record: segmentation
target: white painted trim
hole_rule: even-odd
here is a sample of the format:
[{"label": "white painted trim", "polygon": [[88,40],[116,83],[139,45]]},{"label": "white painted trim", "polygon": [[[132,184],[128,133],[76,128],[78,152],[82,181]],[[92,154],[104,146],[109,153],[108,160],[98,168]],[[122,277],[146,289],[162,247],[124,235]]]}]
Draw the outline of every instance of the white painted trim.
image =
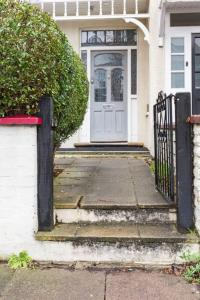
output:
[{"label": "white painted trim", "polygon": [[113,51],[115,50],[117,51],[124,50],[133,49],[137,49],[137,46],[87,46],[85,47],[81,47],[81,50],[86,50],[90,49],[92,51],[106,51],[106,50],[110,51],[114,50]]},{"label": "white painted trim", "polygon": [[145,13],[143,14],[130,14],[125,15],[121,14],[115,15],[93,15],[87,16],[89,15],[81,16],[56,16],[52,18],[56,21],[70,21],[91,20],[117,20],[126,18],[141,19],[147,19],[151,16],[150,15]]},{"label": "white painted trim", "polygon": [[149,45],[150,43],[150,33],[147,27],[139,20],[133,17],[127,17],[129,18],[124,18],[124,21],[127,23],[132,23],[138,26],[143,32],[145,37],[144,36],[144,40],[146,40]]}]

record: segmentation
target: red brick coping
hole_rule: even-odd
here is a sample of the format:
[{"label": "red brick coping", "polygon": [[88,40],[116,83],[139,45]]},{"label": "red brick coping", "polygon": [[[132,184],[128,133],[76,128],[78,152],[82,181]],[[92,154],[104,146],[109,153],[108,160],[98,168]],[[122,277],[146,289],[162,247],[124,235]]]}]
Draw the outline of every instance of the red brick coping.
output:
[{"label": "red brick coping", "polygon": [[0,118],[0,125],[41,125],[42,123],[42,119],[38,117],[26,115],[18,115],[14,116],[4,117]]},{"label": "red brick coping", "polygon": [[187,122],[191,124],[200,124],[200,115],[193,115],[189,117],[188,116]]}]

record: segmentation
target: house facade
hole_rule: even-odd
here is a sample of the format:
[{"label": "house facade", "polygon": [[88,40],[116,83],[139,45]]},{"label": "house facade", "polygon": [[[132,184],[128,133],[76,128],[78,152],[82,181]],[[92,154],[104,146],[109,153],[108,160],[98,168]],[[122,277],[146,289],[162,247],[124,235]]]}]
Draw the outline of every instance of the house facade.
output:
[{"label": "house facade", "polygon": [[200,28],[200,1],[196,0],[100,0],[96,1],[88,0],[53,1],[49,0],[38,1],[32,0],[44,11],[48,12],[57,22],[62,30],[67,36],[72,45],[82,58],[86,68],[90,85],[90,92],[88,108],[82,127],[67,141],[62,146],[63,148],[72,147],[77,143],[83,144],[96,143],[111,143],[115,142],[136,144],[142,143],[152,150],[153,138],[153,107],[159,91],[163,90],[167,93],[186,92],[192,92],[194,97],[198,97],[198,87],[200,83],[200,62],[199,58]]},{"label": "house facade", "polygon": [[[146,163],[149,157],[140,154],[125,157],[117,156],[77,157],[67,153],[56,153],[56,165],[59,175],[53,180],[52,98],[46,96],[40,99],[40,117],[21,116],[0,118],[0,138],[3,142],[0,148],[0,207],[0,260],[5,260],[13,253],[26,249],[34,260],[60,262],[82,261],[105,262],[130,262],[136,264],[172,264],[182,262],[181,255],[186,252],[199,253],[199,236],[194,234],[181,235],[176,229],[186,230],[195,227],[200,235],[200,109],[199,105],[200,77],[200,1],[149,0],[33,0],[42,10],[48,12],[56,21],[82,59],[87,71],[90,88],[88,107],[82,127],[61,146],[64,148],[73,147],[77,144],[116,143],[137,145],[142,143],[150,149],[155,158],[155,181]],[[160,99],[154,107],[160,90],[172,95],[167,97],[160,93]],[[175,99],[176,113],[176,119],[173,115],[172,103]],[[156,119],[154,125],[153,113],[154,108]],[[155,144],[153,137],[155,125],[155,130]],[[173,97],[177,93],[180,97]]]}]

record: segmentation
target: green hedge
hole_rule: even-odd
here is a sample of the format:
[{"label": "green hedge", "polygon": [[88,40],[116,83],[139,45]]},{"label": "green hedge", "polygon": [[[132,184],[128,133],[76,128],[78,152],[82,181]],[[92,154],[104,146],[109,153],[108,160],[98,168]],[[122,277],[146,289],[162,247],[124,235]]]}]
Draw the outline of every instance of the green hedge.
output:
[{"label": "green hedge", "polygon": [[53,97],[54,101],[54,116],[57,122],[57,126],[55,134],[55,146],[58,147],[62,142],[76,131],[82,123],[87,106],[88,94],[88,85],[86,73],[82,62],[69,43],[65,35],[47,13],[43,13],[36,7],[27,3],[21,3],[18,1],[4,0],[0,0],[0,101],[0,116],[12,115],[20,113],[35,114],[38,112],[38,99],[43,95],[49,95]]}]

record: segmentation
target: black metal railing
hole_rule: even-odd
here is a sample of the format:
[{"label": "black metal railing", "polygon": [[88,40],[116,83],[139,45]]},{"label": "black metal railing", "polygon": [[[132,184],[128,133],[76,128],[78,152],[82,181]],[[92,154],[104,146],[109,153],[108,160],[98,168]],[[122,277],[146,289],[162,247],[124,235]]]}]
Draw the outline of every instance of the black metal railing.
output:
[{"label": "black metal railing", "polygon": [[168,201],[175,201],[175,178],[176,148],[175,141],[176,143],[176,133],[175,128],[176,124],[175,119],[175,96],[171,94],[168,96],[162,92],[159,92],[157,102],[154,106],[154,132],[155,154],[155,179],[156,187]]}]

